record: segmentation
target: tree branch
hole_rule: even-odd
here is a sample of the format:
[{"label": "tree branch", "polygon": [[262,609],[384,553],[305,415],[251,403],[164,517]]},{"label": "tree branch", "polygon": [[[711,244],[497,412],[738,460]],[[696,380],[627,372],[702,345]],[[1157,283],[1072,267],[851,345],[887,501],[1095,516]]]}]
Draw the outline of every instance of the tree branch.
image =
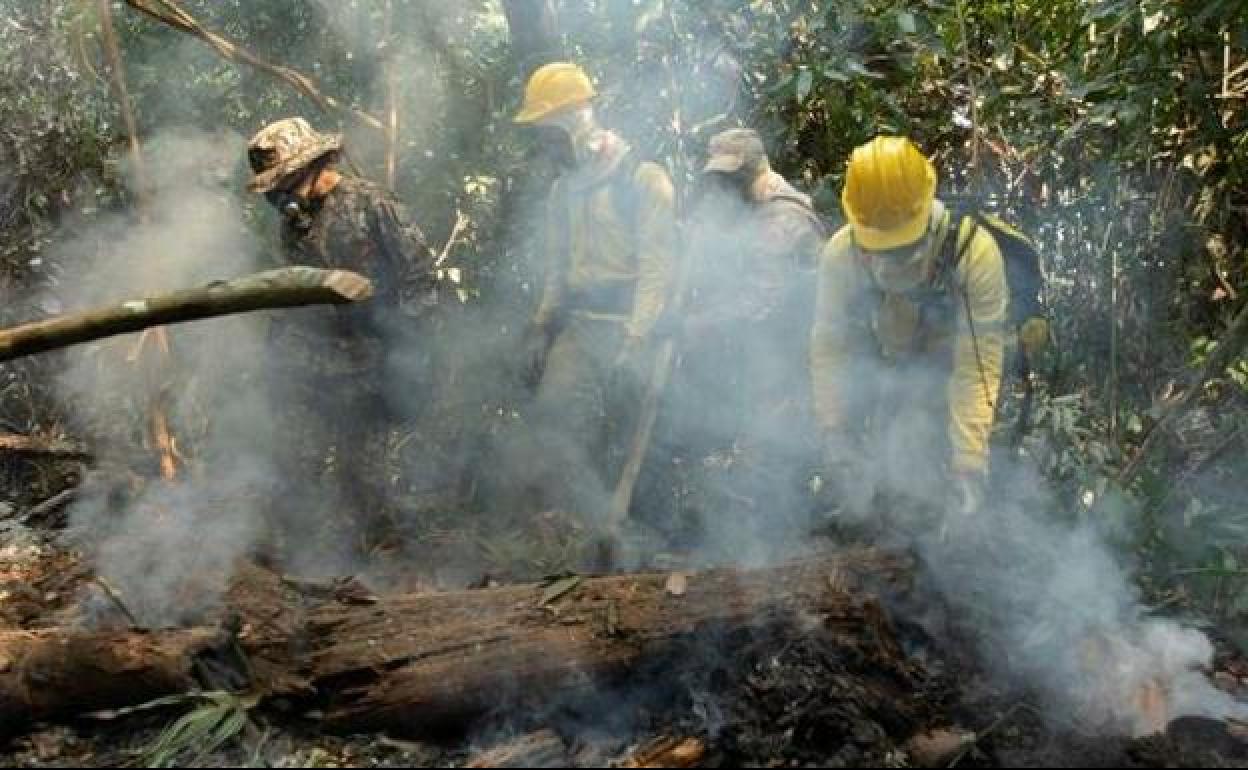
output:
[{"label": "tree branch", "polygon": [[153,19],[200,39],[229,61],[248,65],[286,83],[308,98],[320,109],[328,113],[338,112],[347,114],[363,124],[384,133],[386,128],[382,121],[370,114],[346,105],[324,94],[313,79],[291,68],[271,63],[230,41],[202,27],[196,19],[172,0],[125,0],[127,6]]},{"label": "tree branch", "polygon": [[372,295],[372,283],[356,273],[297,266],[257,273],[230,281],[215,282],[204,287],[123,302],[117,305],[30,323],[0,331],[0,362],[152,327],[266,309],[325,304],[343,304],[365,300]]}]

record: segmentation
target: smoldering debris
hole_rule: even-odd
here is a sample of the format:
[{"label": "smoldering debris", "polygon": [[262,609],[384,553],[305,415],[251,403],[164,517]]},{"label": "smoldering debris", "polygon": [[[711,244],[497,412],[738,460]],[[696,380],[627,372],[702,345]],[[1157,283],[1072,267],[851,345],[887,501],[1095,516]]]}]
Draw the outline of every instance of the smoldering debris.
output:
[{"label": "smoldering debris", "polygon": [[1151,616],[1123,561],[1093,523],[1063,521],[1045,506],[1024,504],[1004,493],[970,521],[947,517],[930,532],[917,533],[915,541],[924,564],[923,574],[937,586],[962,634],[971,640],[997,677],[1035,695],[1056,724],[1074,718],[1094,733],[1140,736],[1155,733],[1179,717],[1242,718],[1248,714],[1246,705],[1216,688],[1209,678],[1214,648],[1204,633],[1173,619]]},{"label": "smoldering debris", "polygon": [[[133,447],[152,447],[149,431],[152,409],[163,409],[172,427],[175,451],[186,466],[177,479],[88,486],[70,510],[70,524],[95,559],[98,573],[118,589],[143,623],[161,627],[197,618],[216,601],[230,576],[234,561],[255,545],[264,528],[263,493],[271,487],[273,440],[267,429],[273,407],[261,362],[266,319],[257,316],[231,318],[156,334],[133,335],[91,346],[71,357],[57,381],[60,392],[106,468],[134,464]],[[54,293],[59,304],[72,308],[231,277],[258,269],[262,247],[246,228],[247,217],[236,192],[239,136],[179,130],[155,136],[145,144],[145,164],[152,195],[138,214],[117,214],[74,224],[58,249],[67,269]]]}]

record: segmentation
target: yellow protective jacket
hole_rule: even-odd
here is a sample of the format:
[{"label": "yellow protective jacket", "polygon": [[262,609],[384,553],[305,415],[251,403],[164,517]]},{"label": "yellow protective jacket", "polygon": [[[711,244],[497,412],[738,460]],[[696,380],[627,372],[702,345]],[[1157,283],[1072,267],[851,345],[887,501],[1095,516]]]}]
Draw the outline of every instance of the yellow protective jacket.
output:
[{"label": "yellow protective jacket", "polygon": [[[953,472],[981,472],[987,467],[989,439],[1002,375],[1009,294],[1002,255],[992,235],[966,218],[959,225],[957,253],[962,255],[949,278],[953,318],[946,325],[953,328],[921,332],[916,353],[929,351],[939,345],[952,346],[947,388],[948,432],[952,453],[951,462]],[[880,318],[863,317],[895,302],[905,306],[904,290],[892,291],[868,258],[855,247],[848,225],[830,239],[820,257],[816,318],[812,333],[811,364],[816,416],[824,433],[845,430],[851,391],[871,393],[872,384],[858,381],[887,359],[879,338],[884,325]],[[951,215],[939,205],[935,245],[929,251],[923,271],[929,272],[952,228]],[[858,356],[870,356],[872,365],[860,366]],[[968,307],[974,322],[974,336],[967,318]]]},{"label": "yellow protective jacket", "polygon": [[[662,313],[672,289],[676,264],[675,190],[665,169],[658,164],[629,162],[630,147],[613,134],[605,131],[598,152],[590,165],[558,178],[551,189],[545,226],[548,262],[543,293],[534,321],[547,326],[560,312],[624,322],[627,336],[640,339],[646,337]],[[624,297],[628,307],[607,310],[586,306],[578,297]],[[620,174],[629,174],[631,178],[619,179]]]}]

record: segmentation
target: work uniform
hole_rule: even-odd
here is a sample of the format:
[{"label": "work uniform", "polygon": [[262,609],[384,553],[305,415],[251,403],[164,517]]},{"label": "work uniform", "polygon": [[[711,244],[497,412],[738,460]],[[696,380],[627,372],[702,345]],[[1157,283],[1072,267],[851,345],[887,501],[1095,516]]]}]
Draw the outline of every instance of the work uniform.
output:
[{"label": "work uniform", "polygon": [[[983,474],[987,470],[990,436],[1002,375],[1009,294],[1002,255],[991,233],[966,218],[957,223],[938,200],[933,205],[928,234],[918,258],[903,263],[857,248],[849,225],[836,233],[826,246],[820,261],[816,318],[812,336],[811,365],[817,421],[822,432],[833,440],[848,440],[862,457],[863,483],[927,501],[939,500],[951,474]],[[939,275],[942,251],[951,237],[957,237],[955,256],[945,275]]]},{"label": "work uniform", "polygon": [[675,265],[674,189],[665,170],[655,163],[639,162],[623,139],[603,131],[591,160],[555,181],[549,197],[545,225],[546,254],[545,283],[534,325],[551,330],[552,339],[531,415],[539,437],[546,503],[572,511],[590,513],[600,509],[613,480],[607,472],[608,424],[622,417],[612,406],[610,383],[629,373],[613,371],[615,362],[626,345],[640,346],[646,341],[669,299]]},{"label": "work uniform", "polygon": [[[273,362],[290,396],[283,404],[292,466],[286,478],[305,479],[310,475],[328,483],[341,499],[331,501],[347,515],[339,521],[345,537],[358,530],[351,521],[377,525],[387,498],[386,442],[392,422],[383,387],[387,338],[399,320],[398,305],[426,307],[436,299],[432,254],[419,230],[408,221],[402,207],[376,184],[344,175],[335,187],[304,216],[284,218],[281,234],[284,259],[289,263],[355,271],[371,279],[376,294],[366,303],[285,311],[274,318],[270,337]],[[326,487],[293,491],[296,507],[311,506],[318,510],[327,502]]]},{"label": "work uniform", "polygon": [[[798,524],[809,502],[805,484],[816,457],[807,363],[815,293],[815,267],[824,236],[808,198],[775,172],[768,171],[755,200],[710,200],[699,206],[690,228],[688,255],[692,265],[685,303],[689,333],[681,341],[679,365],[665,401],[663,439],[666,451],[656,453],[661,463],[677,469],[675,527],[696,527],[703,543],[740,541],[741,527],[760,528],[759,543]],[[653,493],[664,493],[662,480]]]}]

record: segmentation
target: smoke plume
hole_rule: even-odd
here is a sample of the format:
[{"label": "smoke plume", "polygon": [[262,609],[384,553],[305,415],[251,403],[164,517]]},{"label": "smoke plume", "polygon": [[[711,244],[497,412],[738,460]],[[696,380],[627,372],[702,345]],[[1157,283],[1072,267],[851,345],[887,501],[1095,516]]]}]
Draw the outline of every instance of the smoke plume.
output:
[{"label": "smoke plume", "polygon": [[[96,489],[72,506],[71,525],[95,557],[98,574],[114,586],[140,621],[156,627],[198,617],[218,599],[238,558],[255,544],[263,529],[263,495],[273,474],[268,382],[260,369],[265,318],[247,315],[167,329],[168,349],[157,332],[128,336],[76,351],[57,383],[74,416],[93,439],[101,462],[109,466],[133,463],[154,467],[149,425],[157,403],[167,412],[187,472],[176,480],[137,482],[129,489]],[[62,261],[69,267],[56,294],[55,302],[71,310],[226,279],[259,269],[261,249],[248,230],[236,190],[240,136],[169,130],[146,143],[144,164],[150,189],[138,214],[115,214],[78,227],[79,232],[60,246]],[[128,453],[134,446],[145,446],[152,454],[138,459]]]}]

